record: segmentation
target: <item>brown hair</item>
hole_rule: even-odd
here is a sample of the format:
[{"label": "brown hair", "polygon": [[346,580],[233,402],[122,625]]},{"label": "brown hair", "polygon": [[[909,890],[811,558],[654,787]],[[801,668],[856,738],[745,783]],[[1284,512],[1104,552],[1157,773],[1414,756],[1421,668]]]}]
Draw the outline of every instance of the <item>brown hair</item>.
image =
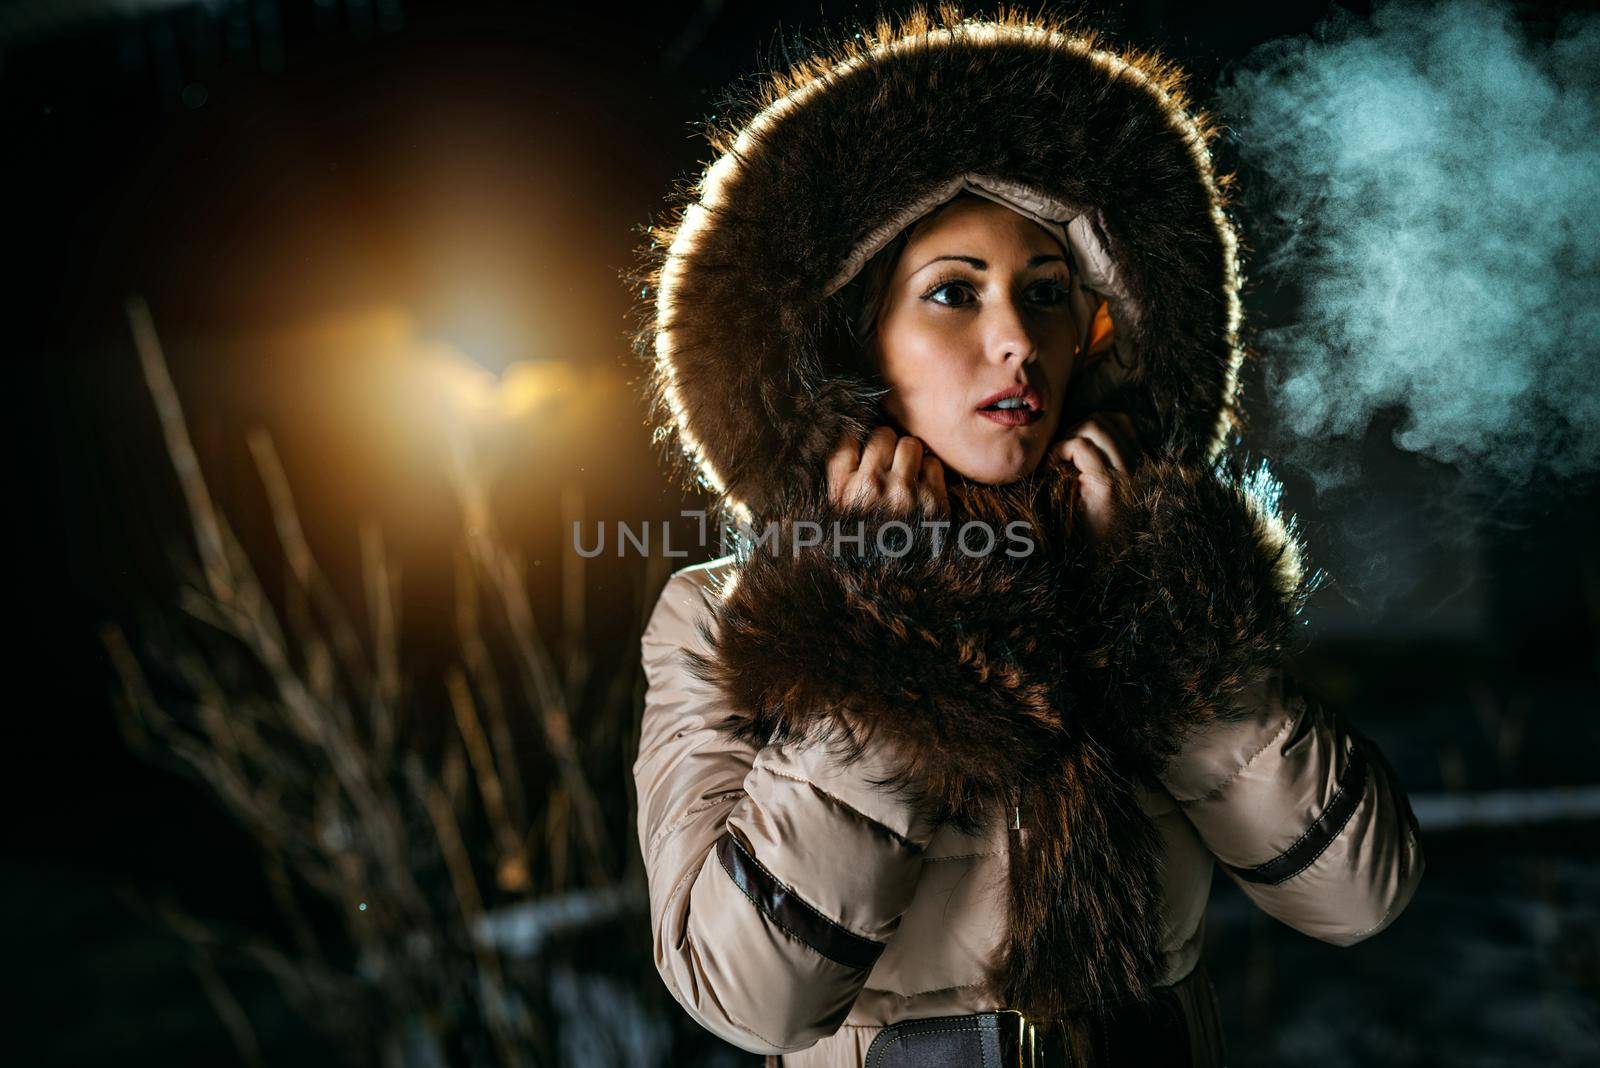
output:
[{"label": "brown hair", "polygon": [[964,198],[977,198],[976,194],[964,191],[919,217],[901,230],[868,260],[841,292],[850,333],[857,346],[858,356],[867,357],[885,303],[894,269],[913,232],[953,204]]},{"label": "brown hair", "polygon": [[849,330],[861,356],[868,354],[885,303],[895,266],[908,241],[909,227],[896,234],[882,249],[872,256],[845,288],[843,293]]}]

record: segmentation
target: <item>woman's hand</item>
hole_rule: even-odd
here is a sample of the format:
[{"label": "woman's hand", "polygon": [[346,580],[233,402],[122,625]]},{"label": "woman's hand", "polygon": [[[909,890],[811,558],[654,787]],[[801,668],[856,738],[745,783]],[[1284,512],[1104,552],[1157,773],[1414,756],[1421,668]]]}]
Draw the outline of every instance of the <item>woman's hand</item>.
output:
[{"label": "woman's hand", "polygon": [[1053,445],[1047,458],[1051,462],[1070,463],[1076,470],[1075,482],[1088,535],[1092,542],[1102,543],[1115,525],[1116,487],[1143,458],[1138,449],[1137,435],[1132,419],[1125,412],[1097,411],[1069,430],[1065,439]]},{"label": "woman's hand", "polygon": [[878,426],[868,437],[864,445],[859,444],[848,433],[843,436],[828,460],[827,469],[830,498],[837,507],[867,508],[882,502],[894,514],[906,514],[917,501],[931,514],[945,514],[949,508],[943,465],[934,455],[927,453],[920,439],[910,436],[899,437],[889,426]]}]

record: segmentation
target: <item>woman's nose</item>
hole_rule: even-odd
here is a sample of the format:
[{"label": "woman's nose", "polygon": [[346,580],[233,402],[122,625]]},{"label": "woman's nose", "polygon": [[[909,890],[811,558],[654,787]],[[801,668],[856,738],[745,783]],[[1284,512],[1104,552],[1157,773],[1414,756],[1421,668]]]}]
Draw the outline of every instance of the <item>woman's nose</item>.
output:
[{"label": "woman's nose", "polygon": [[1013,300],[990,302],[985,311],[985,346],[988,360],[1000,364],[1019,359],[1024,363],[1033,362],[1038,356],[1039,339],[1030,327],[1022,308]]}]

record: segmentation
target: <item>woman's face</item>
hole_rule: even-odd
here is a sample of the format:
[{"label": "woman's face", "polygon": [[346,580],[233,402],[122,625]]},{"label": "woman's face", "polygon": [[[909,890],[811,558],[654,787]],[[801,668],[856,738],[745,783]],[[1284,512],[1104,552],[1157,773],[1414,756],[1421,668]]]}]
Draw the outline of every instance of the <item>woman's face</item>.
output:
[{"label": "woman's face", "polygon": [[[1056,430],[1077,351],[1080,331],[1069,302],[1070,269],[1061,244],[1043,228],[999,203],[964,194],[913,229],[890,277],[871,347],[879,372],[892,390],[883,403],[904,433],[918,437],[951,472],[989,485],[1010,482],[1031,472],[1044,456]],[[1023,400],[1030,406],[999,411],[984,408],[993,396],[1018,387],[1032,390]]]}]

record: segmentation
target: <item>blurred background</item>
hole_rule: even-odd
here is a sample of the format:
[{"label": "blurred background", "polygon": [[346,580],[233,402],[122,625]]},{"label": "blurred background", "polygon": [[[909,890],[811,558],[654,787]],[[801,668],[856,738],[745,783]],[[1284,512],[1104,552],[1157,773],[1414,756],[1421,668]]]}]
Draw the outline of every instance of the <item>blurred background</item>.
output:
[{"label": "blurred background", "polygon": [[[403,0],[12,0],[0,7],[0,109],[5,125],[14,608],[3,895],[7,1062],[15,1064],[753,1064],[699,1030],[668,997],[651,963],[629,776],[642,691],[638,631],[670,570],[721,554],[687,510],[705,502],[661,476],[629,346],[627,270],[669,190],[707,162],[696,128],[727,85],[874,7],[844,3],[660,4],[631,9]],[[1317,562],[1335,577],[1311,610],[1303,672],[1316,691],[1380,743],[1410,790],[1427,839],[1428,873],[1410,910],[1382,937],[1346,950],[1317,943],[1255,912],[1227,879],[1217,878],[1207,942],[1235,1065],[1600,1064],[1600,599],[1593,316],[1595,3],[1429,7],[1426,26],[1499,27],[1461,44],[1510,114],[1487,114],[1468,91],[1447,102],[1487,135],[1430,157],[1427,121],[1395,110],[1381,75],[1319,83],[1353,56],[1388,71],[1383,47],[1436,31],[1365,6],[1151,3],[1076,7],[1114,39],[1158,48],[1190,69],[1197,99],[1225,116],[1218,163],[1240,174],[1236,210],[1247,238],[1248,314],[1264,359],[1246,381],[1251,454],[1273,460]],[[1342,190],[1376,152],[1385,160],[1442,159],[1428,186],[1441,201],[1513,207],[1416,224],[1445,243],[1380,241],[1412,259],[1319,240],[1353,225]],[[1334,371],[1300,328],[1344,308],[1324,289],[1328,254],[1349,255],[1355,276],[1440,274],[1444,288],[1384,314],[1419,335]],[[1341,91],[1345,116],[1371,98],[1400,128],[1387,146],[1291,121]],[[572,523],[667,530],[680,557],[574,553]],[[1574,179],[1520,202],[1498,159]],[[1540,270],[1496,242],[1532,217]],[[1352,149],[1324,167],[1282,146],[1340,138]],[[1486,257],[1460,269],[1443,252],[1466,242]]]}]

